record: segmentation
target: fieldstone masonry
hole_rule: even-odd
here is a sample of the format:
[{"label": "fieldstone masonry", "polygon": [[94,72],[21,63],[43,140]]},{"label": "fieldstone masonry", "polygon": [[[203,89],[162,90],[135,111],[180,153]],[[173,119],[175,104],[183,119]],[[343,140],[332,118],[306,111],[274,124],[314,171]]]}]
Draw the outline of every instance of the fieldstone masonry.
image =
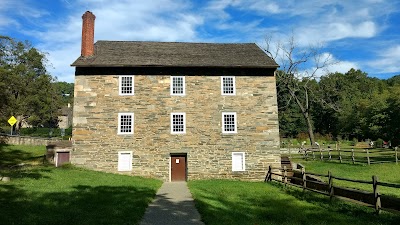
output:
[{"label": "fieldstone masonry", "polygon": [[[272,71],[268,76],[236,76],[236,96],[221,96],[221,76],[186,76],[186,96],[170,96],[170,76],[164,75],[134,75],[134,96],[120,96],[118,89],[118,75],[75,75],[75,90],[73,128],[73,150],[71,154],[71,160],[73,164],[96,170],[117,173],[118,157],[118,151],[133,151],[132,171],[122,173],[156,178],[165,181],[170,181],[170,159],[171,153],[187,153],[187,180],[210,178],[233,178],[255,180],[263,180],[269,165],[280,167],[278,115],[275,78]],[[134,113],[134,135],[117,135],[118,113]],[[177,135],[170,132],[170,114],[176,112],[186,112],[186,133]],[[237,134],[222,134],[222,112],[237,112]],[[232,152],[245,152],[245,172],[232,172]]]}]

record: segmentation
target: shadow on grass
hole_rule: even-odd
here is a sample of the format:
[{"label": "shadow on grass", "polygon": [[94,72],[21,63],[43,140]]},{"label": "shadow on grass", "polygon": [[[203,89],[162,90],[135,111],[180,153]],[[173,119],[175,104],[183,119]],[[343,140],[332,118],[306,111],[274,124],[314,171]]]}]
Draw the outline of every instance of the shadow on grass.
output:
[{"label": "shadow on grass", "polygon": [[228,187],[216,187],[221,191],[210,191],[210,188],[198,186],[193,191],[195,197],[196,205],[206,224],[307,224],[311,225],[324,224],[398,224],[400,217],[391,215],[375,215],[372,210],[355,207],[348,204],[344,204],[340,201],[329,203],[329,199],[321,197],[314,198],[310,192],[303,193],[293,190],[287,191],[278,186],[266,184],[264,186],[264,191],[260,191],[259,183],[256,188],[250,183],[247,188],[238,189],[234,190]]},{"label": "shadow on grass", "polygon": [[138,224],[148,204],[155,195],[155,191],[150,189],[119,186],[99,186],[95,187],[80,185],[74,186],[72,191],[68,192],[50,192],[42,194],[34,193],[30,193],[13,185],[0,185],[0,220],[2,224],[58,224],[62,225],[79,224]]},{"label": "shadow on grass", "polygon": [[12,180],[16,178],[33,178],[31,179],[49,178],[42,173],[45,172],[50,172],[51,170],[44,167],[32,167],[28,164],[33,161],[39,162],[41,164],[45,164],[43,161],[43,156],[38,156],[26,151],[22,150],[17,150],[12,150],[6,147],[10,146],[5,144],[0,144],[0,177],[10,177]]},{"label": "shadow on grass", "polygon": [[[12,149],[8,148],[9,145],[4,144],[0,144],[0,169],[9,168],[11,168],[19,164],[24,163],[28,161],[34,160],[37,161],[41,161],[43,160],[43,156],[34,155],[33,153],[18,149]],[[43,152],[44,156],[45,152]]]}]

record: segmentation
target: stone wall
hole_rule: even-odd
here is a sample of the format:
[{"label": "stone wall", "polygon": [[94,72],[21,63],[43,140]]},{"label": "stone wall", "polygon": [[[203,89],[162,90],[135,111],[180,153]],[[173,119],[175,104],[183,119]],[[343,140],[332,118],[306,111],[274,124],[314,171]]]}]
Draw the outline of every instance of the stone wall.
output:
[{"label": "stone wall", "polygon": [[[75,90],[73,128],[73,137],[74,149],[71,154],[71,163],[92,169],[110,172],[117,172],[118,158],[118,151],[133,151],[132,171],[123,173],[157,178],[169,182],[170,164],[170,156],[174,153],[187,153],[187,169],[188,179],[221,178],[233,178],[263,180],[269,165],[279,167],[280,163],[278,115],[275,78],[272,71],[270,76],[236,76],[236,96],[221,96],[220,76],[186,76],[186,96],[170,96],[170,76],[160,75],[136,75],[134,79],[134,96],[118,96],[118,75],[88,75],[75,77]],[[134,135],[117,135],[118,119],[118,113],[134,113]],[[170,115],[174,112],[186,112],[186,133],[178,135],[170,133]],[[238,128],[237,134],[222,134],[222,112],[237,112]],[[246,172],[232,172],[232,152],[245,152],[245,162]]]},{"label": "stone wall", "polygon": [[33,145],[37,146],[42,145],[47,145],[49,142],[61,140],[58,138],[45,138],[35,137],[23,136],[19,136],[2,134],[0,136],[0,143],[16,145]]}]

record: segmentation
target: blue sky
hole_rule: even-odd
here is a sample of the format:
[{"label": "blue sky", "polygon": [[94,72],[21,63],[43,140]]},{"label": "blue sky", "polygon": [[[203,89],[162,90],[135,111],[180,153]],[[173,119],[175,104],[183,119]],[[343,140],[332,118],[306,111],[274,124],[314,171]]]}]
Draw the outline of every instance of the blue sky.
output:
[{"label": "blue sky", "polygon": [[271,37],[272,43],[285,43],[292,35],[296,41],[297,49],[302,50],[316,45],[320,47],[323,54],[329,55],[339,63],[329,67],[330,72],[346,72],[351,68],[360,69],[371,76],[385,79],[400,73],[400,1],[396,0],[301,0],[183,0],[0,0],[0,35],[10,36],[20,40],[28,40],[37,48],[46,53],[49,61],[48,71],[60,81],[74,82],[74,69],[69,65],[80,55],[82,15],[87,9],[96,15],[95,40],[167,41],[192,42],[253,42],[264,48],[266,37]]}]

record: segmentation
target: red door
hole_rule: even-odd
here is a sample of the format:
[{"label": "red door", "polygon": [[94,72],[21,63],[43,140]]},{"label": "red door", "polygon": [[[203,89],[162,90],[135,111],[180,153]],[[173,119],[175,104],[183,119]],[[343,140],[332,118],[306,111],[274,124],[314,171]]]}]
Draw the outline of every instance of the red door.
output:
[{"label": "red door", "polygon": [[186,181],[186,156],[171,156],[171,181]]},{"label": "red door", "polygon": [[57,162],[57,167],[60,166],[65,163],[68,163],[70,158],[70,152],[58,152],[57,155],[58,153]]}]

